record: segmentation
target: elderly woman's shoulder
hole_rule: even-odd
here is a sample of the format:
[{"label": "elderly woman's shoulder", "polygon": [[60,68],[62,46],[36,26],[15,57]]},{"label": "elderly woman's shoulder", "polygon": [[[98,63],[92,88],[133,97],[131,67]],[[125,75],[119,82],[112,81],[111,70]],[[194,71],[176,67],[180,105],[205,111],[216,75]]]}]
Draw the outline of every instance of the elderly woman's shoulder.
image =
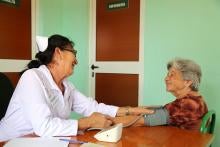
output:
[{"label": "elderly woman's shoulder", "polygon": [[205,104],[205,101],[204,101],[202,96],[200,95],[196,95],[198,96],[190,96],[186,97],[181,100],[181,104],[184,105],[184,106],[189,108],[190,109],[196,109],[201,107],[201,105]]}]

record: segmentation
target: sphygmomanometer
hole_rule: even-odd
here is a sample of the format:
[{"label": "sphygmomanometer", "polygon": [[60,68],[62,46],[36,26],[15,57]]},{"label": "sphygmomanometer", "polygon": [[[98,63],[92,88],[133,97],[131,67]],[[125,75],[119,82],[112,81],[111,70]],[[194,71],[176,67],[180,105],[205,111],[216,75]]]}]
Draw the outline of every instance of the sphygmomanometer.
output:
[{"label": "sphygmomanometer", "polygon": [[153,109],[154,111],[154,113],[150,114],[145,114],[143,115],[144,121],[144,125],[149,126],[167,125],[169,122],[169,114],[166,108],[162,106],[158,106],[160,107],[153,107],[149,109]]}]

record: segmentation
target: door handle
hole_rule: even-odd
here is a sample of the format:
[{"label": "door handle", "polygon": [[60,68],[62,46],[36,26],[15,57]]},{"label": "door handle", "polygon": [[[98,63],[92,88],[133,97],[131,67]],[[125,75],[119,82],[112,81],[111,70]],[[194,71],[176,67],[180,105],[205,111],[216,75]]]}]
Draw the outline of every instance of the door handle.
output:
[{"label": "door handle", "polygon": [[96,68],[100,68],[99,67],[94,65],[93,63],[91,66],[92,71],[93,70]]}]

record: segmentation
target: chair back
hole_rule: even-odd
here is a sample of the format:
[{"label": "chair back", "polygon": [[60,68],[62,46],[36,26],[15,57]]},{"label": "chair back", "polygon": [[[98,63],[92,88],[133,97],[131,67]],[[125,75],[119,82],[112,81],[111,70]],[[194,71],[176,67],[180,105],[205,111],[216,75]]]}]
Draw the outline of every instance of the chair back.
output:
[{"label": "chair back", "polygon": [[10,80],[5,74],[0,72],[0,121],[4,116],[5,114],[9,103],[14,90],[14,88]]},{"label": "chair back", "polygon": [[200,132],[204,133],[208,133],[213,134],[214,132],[215,122],[216,118],[216,114],[214,110],[210,110],[203,116],[201,125],[200,130]]}]

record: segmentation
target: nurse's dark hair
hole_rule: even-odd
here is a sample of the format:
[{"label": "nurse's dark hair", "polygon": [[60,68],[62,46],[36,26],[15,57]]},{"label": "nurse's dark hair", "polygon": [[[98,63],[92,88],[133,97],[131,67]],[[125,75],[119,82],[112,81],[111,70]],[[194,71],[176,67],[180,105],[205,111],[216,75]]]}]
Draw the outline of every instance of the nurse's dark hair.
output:
[{"label": "nurse's dark hair", "polygon": [[50,63],[52,60],[53,55],[56,47],[58,47],[62,50],[63,50],[68,46],[72,47],[74,46],[74,42],[71,41],[71,40],[64,36],[57,34],[53,35],[48,38],[48,45],[45,51],[39,51],[35,56],[36,59],[32,60],[27,64],[27,68],[23,70],[20,74],[21,75],[27,70],[33,68],[37,68],[42,65],[46,65]]},{"label": "nurse's dark hair", "polygon": [[192,85],[191,83],[190,87],[193,91],[197,91],[199,90],[199,86],[201,81],[201,78],[202,74],[200,66],[198,64],[191,60],[178,58],[176,58],[172,60],[167,63],[167,68],[168,70],[173,67],[181,72],[184,80],[188,80],[192,81]]}]

